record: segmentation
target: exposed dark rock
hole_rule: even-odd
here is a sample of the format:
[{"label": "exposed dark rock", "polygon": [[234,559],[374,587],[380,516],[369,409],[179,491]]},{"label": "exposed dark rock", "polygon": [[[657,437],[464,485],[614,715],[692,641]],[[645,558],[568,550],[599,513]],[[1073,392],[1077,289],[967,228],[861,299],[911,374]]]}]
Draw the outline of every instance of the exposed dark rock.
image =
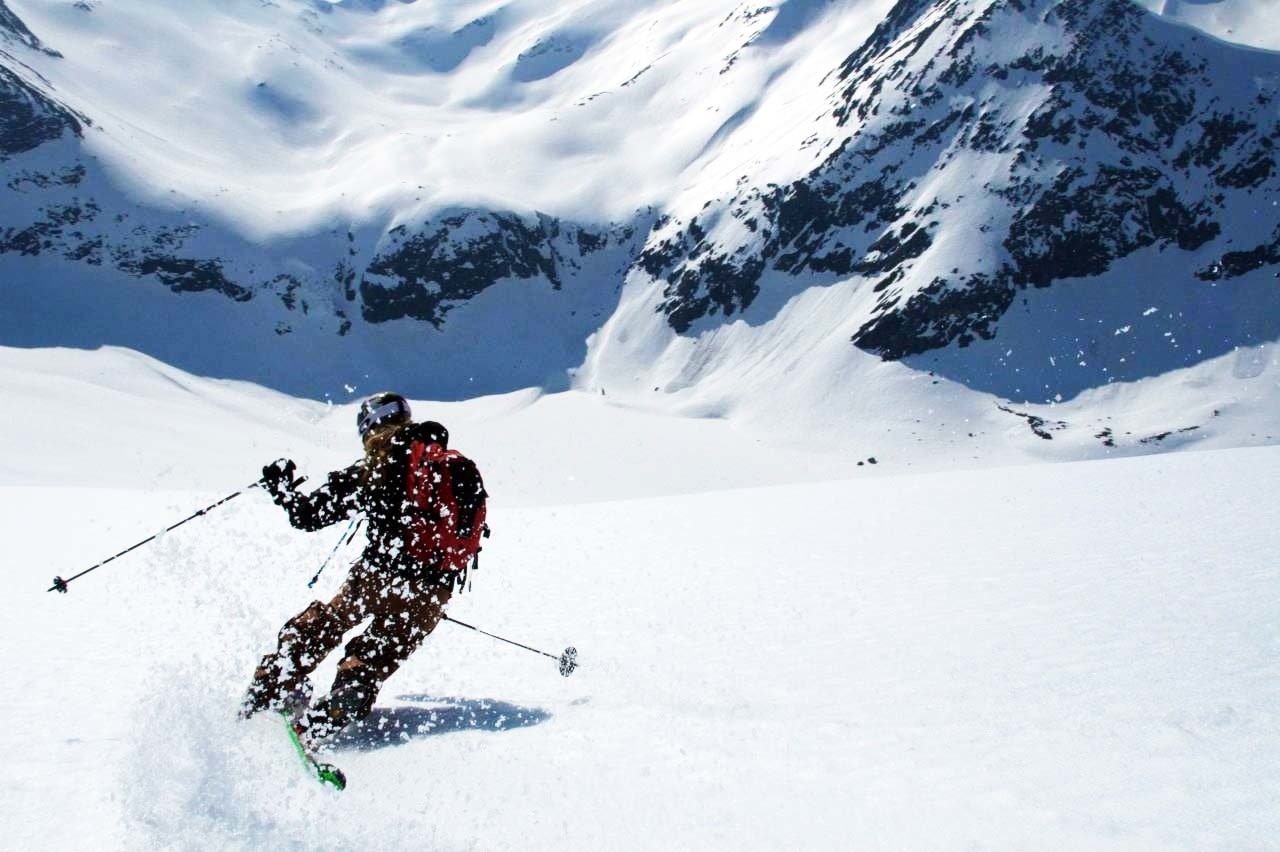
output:
[{"label": "exposed dark rock", "polygon": [[1198,122],[1201,129],[1200,137],[1189,144],[1173,162],[1178,168],[1185,168],[1189,163],[1201,167],[1214,165],[1220,161],[1227,150],[1246,134],[1257,131],[1256,125],[1231,114],[1218,114]]},{"label": "exposed dark rock", "polygon": [[898,308],[890,303],[852,337],[852,342],[860,348],[877,353],[888,360],[895,360],[958,340],[960,346],[966,346],[978,338],[993,338],[996,321],[1012,303],[1016,292],[1010,272],[1006,269],[994,277],[976,273],[954,283],[938,277]]},{"label": "exposed dark rock", "polygon": [[1160,433],[1139,439],[1139,443],[1144,444],[1160,443],[1169,437],[1175,434],[1182,434],[1198,430],[1200,426],[1191,426],[1175,430],[1171,430]]},{"label": "exposed dark rock", "polygon": [[14,175],[7,181],[6,186],[11,190],[21,192],[46,189],[57,186],[78,186],[85,176],[86,171],[83,165],[77,164],[73,166],[47,173],[27,171],[23,171]]},{"label": "exposed dark rock", "polygon": [[[553,235],[554,221],[541,216],[531,224],[515,214],[468,212],[429,222],[412,235],[403,225],[389,232],[389,246],[379,252],[368,267],[360,285],[364,318],[372,323],[407,317],[427,321],[439,328],[451,305],[466,301],[501,280],[541,278],[558,288],[557,272],[548,243]],[[390,284],[370,280],[370,275],[390,280]]]},{"label": "exposed dark rock", "polygon": [[851,269],[854,273],[866,276],[876,275],[893,270],[899,269],[906,260],[920,256],[932,244],[927,228],[921,228],[914,221],[909,221],[901,227],[898,233],[887,231],[868,247],[867,253],[857,262],[852,265]]},{"label": "exposed dark rock", "polygon": [[[35,148],[40,145],[60,138],[68,130],[80,138],[87,120],[47,96],[26,82],[4,65],[0,63],[0,161]],[[4,11],[1,3],[0,11]]]},{"label": "exposed dark rock", "polygon": [[1043,193],[1027,211],[1014,217],[1004,244],[1017,265],[1017,282],[1043,287],[1056,280],[1102,274],[1113,260],[1162,239],[1190,251],[1217,236],[1220,229],[1203,202],[1193,211],[1184,206],[1161,173],[1153,168],[1116,168],[1103,163],[1091,177],[1081,167],[1062,172],[1047,191]]},{"label": "exposed dark rock", "polygon": [[1069,425],[1064,421],[1049,421],[1038,416],[1016,411],[1008,407],[1002,406],[996,406],[1000,410],[1025,420],[1033,433],[1044,440],[1053,440],[1051,432],[1066,429]]},{"label": "exposed dark rock", "polygon": [[[237,301],[246,301],[252,297],[252,290],[233,281],[225,274],[221,261],[215,258],[189,258],[179,254],[187,240],[199,230],[193,225],[152,228],[141,226],[123,229],[112,237],[102,232],[101,209],[94,200],[74,198],[67,203],[46,205],[41,211],[43,217],[23,228],[6,227],[0,233],[0,252],[28,255],[57,254],[68,260],[99,266],[107,263],[128,274],[138,277],[152,277],[176,292],[218,291]],[[74,167],[61,173],[63,180],[50,179],[49,185],[77,186],[83,177],[83,169]],[[110,224],[122,225],[127,219],[118,213]]]},{"label": "exposed dark rock", "polygon": [[55,252],[75,242],[74,234],[67,234],[68,229],[85,221],[93,221],[100,211],[95,203],[75,201],[67,204],[53,204],[43,210],[44,219],[22,228],[5,228],[0,234],[0,253],[16,253],[35,256],[51,251]]},{"label": "exposed dark rock", "polygon": [[609,244],[606,235],[596,234],[583,230],[577,233],[577,243],[580,253],[584,256],[603,249]]},{"label": "exposed dark rock", "polygon": [[540,214],[530,217],[501,212],[465,211],[430,220],[411,231],[402,225],[392,231],[363,274],[358,291],[362,301],[362,315],[367,321],[376,323],[407,317],[425,321],[440,328],[448,311],[501,281],[540,281],[554,290],[561,289],[565,276],[577,273],[582,257],[629,242],[635,232],[627,228],[593,230],[574,225],[563,225],[559,220]]},{"label": "exposed dark rock", "polygon": [[1275,175],[1276,171],[1275,157],[1271,152],[1271,146],[1268,139],[1263,139],[1260,144],[1264,146],[1256,150],[1245,159],[1226,168],[1219,169],[1216,173],[1217,181],[1221,186],[1240,189],[1258,187]]},{"label": "exposed dark rock", "polygon": [[756,257],[739,266],[720,256],[708,257],[697,269],[685,269],[675,276],[664,292],[666,300],[659,308],[668,314],[669,322],[677,332],[687,331],[692,322],[704,316],[720,313],[727,317],[750,304],[758,293],[758,279],[764,264]]},{"label": "exposed dark rock", "polygon": [[343,294],[348,302],[354,301],[356,297],[355,281],[357,272],[352,265],[345,259],[336,262],[333,275],[335,282],[341,286]]},{"label": "exposed dark rock", "polygon": [[304,283],[294,275],[285,273],[275,276],[270,283],[271,288],[278,292],[282,303],[288,310],[292,311],[301,307],[304,314],[308,312],[306,300],[299,302],[298,293]]},{"label": "exposed dark rock", "polygon": [[1217,263],[1196,273],[1198,278],[1205,281],[1213,281],[1234,278],[1265,266],[1280,263],[1280,226],[1277,226],[1274,237],[1270,243],[1260,245],[1252,249],[1225,253]]},{"label": "exposed dark rock", "polygon": [[123,270],[139,277],[152,275],[175,292],[199,292],[211,290],[219,292],[237,301],[247,301],[252,298],[253,292],[227,279],[220,261],[216,259],[201,260],[152,254],[144,252],[135,259],[118,260],[117,265]]}]

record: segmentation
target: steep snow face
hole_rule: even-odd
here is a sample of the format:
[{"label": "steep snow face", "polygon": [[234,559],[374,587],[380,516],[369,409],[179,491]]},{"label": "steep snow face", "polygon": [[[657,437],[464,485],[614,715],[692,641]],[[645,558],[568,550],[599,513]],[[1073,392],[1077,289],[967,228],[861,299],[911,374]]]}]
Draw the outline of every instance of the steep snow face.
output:
[{"label": "steep snow face", "polygon": [[64,54],[60,62],[43,55],[27,59],[71,104],[96,115],[103,132],[89,149],[128,177],[131,190],[160,201],[170,192],[258,236],[302,231],[335,220],[382,220],[387,212],[455,206],[532,211],[599,223],[630,217],[637,208],[662,204],[690,167],[729,134],[729,118],[755,108],[767,81],[780,82],[791,65],[812,50],[830,56],[820,23],[835,16],[842,49],[868,35],[886,6],[883,0],[785,0],[779,3],[572,0],[551,5],[534,0],[358,3],[303,0],[165,3],[100,0],[75,4],[18,0],[9,4],[28,28]]},{"label": "steep snow face", "polygon": [[[1280,336],[1280,292],[1273,275],[1280,258],[1280,55],[1234,47],[1156,18],[1123,0],[1108,2],[926,2],[903,0],[865,43],[826,78],[829,114],[812,117],[803,149],[814,167],[785,184],[744,173],[728,196],[693,188],[657,227],[630,278],[624,306],[596,340],[584,380],[617,383],[638,363],[679,364],[680,374],[649,370],[639,385],[697,382],[699,373],[723,364],[723,325],[734,317],[767,331],[741,334],[762,347],[803,333],[789,323],[813,324],[885,359],[906,358],[965,383],[1011,397],[1050,400],[1113,381],[1151,375]],[[813,287],[834,287],[819,319],[808,309]]]}]

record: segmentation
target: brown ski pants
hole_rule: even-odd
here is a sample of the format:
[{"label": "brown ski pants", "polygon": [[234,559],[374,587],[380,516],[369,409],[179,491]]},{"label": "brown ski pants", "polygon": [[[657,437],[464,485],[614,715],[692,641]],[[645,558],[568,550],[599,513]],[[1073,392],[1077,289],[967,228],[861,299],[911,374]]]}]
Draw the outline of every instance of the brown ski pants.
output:
[{"label": "brown ski pants", "polygon": [[369,715],[381,686],[437,626],[453,590],[452,580],[437,577],[407,578],[360,561],[354,565],[337,595],[327,603],[316,601],[286,623],[279,633],[278,649],[262,658],[245,704],[249,714],[272,705],[301,687],[309,674],[340,644],[344,635],[370,617],[368,628],[347,643],[329,694],[317,702],[298,723],[305,743],[312,747],[351,723]]}]

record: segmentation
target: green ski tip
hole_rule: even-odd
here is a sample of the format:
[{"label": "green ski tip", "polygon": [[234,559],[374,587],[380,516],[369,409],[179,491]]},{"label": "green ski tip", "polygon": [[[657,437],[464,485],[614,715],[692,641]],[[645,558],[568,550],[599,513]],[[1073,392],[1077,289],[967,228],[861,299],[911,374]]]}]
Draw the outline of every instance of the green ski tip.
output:
[{"label": "green ski tip", "polygon": [[318,762],[305,748],[293,726],[293,720],[282,710],[279,714],[284,722],[291,741],[300,758],[310,773],[323,784],[330,786],[339,791],[344,790],[347,783],[344,773],[339,769],[331,764]]},{"label": "green ski tip", "polygon": [[315,763],[315,769],[321,782],[329,785],[340,791],[345,789],[347,783],[344,773],[339,769],[331,764],[323,763]]}]

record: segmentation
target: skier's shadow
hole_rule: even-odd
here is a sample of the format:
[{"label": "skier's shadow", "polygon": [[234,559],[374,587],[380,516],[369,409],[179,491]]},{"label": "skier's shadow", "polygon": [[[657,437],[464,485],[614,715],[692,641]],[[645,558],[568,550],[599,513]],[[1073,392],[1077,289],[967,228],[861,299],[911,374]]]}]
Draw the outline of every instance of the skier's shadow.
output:
[{"label": "skier's shadow", "polygon": [[398,700],[423,706],[400,706],[374,709],[370,715],[360,722],[349,726],[334,737],[330,746],[336,751],[368,751],[404,744],[416,739],[461,731],[479,731],[500,732],[539,724],[552,717],[543,709],[523,707],[499,700],[444,697],[416,694],[397,696]]}]

